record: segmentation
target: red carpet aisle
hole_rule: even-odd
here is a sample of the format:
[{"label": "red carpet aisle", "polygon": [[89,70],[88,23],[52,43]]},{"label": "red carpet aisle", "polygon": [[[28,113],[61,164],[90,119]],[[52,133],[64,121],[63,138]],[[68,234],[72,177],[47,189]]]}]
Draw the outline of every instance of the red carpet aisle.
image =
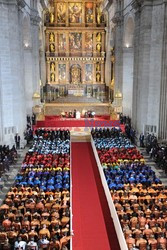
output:
[{"label": "red carpet aisle", "polygon": [[110,213],[108,208],[107,203],[101,182],[93,152],[90,143],[72,143],[72,165],[73,199],[72,203],[73,205],[73,228],[74,232],[73,241],[73,250],[116,250],[120,249],[112,220],[110,217]]}]

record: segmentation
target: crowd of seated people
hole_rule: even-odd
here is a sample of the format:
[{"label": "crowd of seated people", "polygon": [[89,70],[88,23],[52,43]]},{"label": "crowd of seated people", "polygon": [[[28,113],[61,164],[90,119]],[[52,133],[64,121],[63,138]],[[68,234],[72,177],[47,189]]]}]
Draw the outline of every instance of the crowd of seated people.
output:
[{"label": "crowd of seated people", "polygon": [[17,151],[14,145],[10,150],[9,146],[4,145],[0,145],[0,178],[5,171],[9,171],[10,165],[16,161],[17,159]]},{"label": "crowd of seated people", "polygon": [[[93,129],[92,134],[106,179],[122,228],[128,248],[129,249],[137,249],[144,250],[148,249],[153,250],[159,249],[163,250],[167,249],[167,187],[165,187],[150,166],[146,165],[142,155],[137,150],[126,138],[118,128],[117,132],[114,127],[113,129]],[[100,146],[105,142],[105,148]],[[101,143],[99,135],[101,136]],[[106,145],[108,141],[108,146]]]},{"label": "crowd of seated people", "polygon": [[55,249],[59,250],[61,249],[65,250],[70,249],[70,241],[71,237],[70,226],[70,154],[69,131],[62,130],[54,131],[43,129],[36,130],[32,146],[27,153],[21,166],[21,170],[16,177],[14,185],[7,194],[5,199],[0,209],[0,249],[15,249],[13,250],[28,249],[35,250],[42,249],[46,249],[50,250]]}]

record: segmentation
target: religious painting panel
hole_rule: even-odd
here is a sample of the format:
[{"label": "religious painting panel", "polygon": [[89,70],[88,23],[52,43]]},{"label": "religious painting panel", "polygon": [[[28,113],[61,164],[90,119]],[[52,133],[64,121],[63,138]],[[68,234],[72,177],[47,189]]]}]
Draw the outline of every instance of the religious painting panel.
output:
[{"label": "religious painting panel", "polygon": [[73,64],[71,67],[70,71],[71,83],[72,84],[80,84],[81,82],[81,68],[79,64]]},{"label": "religious painting panel", "polygon": [[85,47],[86,51],[93,51],[93,34],[91,33],[87,33],[89,32],[85,33]]},{"label": "religious painting panel", "polygon": [[93,17],[94,19],[93,14],[93,4],[91,1],[90,3],[86,3],[85,6],[85,11],[86,23],[93,23]]},{"label": "religious painting panel", "polygon": [[80,3],[69,3],[69,22],[72,23],[81,23],[82,21],[82,4]]},{"label": "religious painting panel", "polygon": [[58,67],[58,77],[59,81],[64,81],[66,78],[66,64],[59,64]]},{"label": "religious painting panel", "polygon": [[88,81],[90,82],[91,81],[93,80],[93,64],[86,64],[85,67],[85,81],[89,82]]},{"label": "religious painting panel", "polygon": [[66,3],[60,2],[61,3],[57,3],[57,23],[60,24],[65,24],[66,22]]},{"label": "religious painting panel", "polygon": [[66,47],[66,34],[65,33],[63,34],[59,34],[58,39],[58,50],[60,51],[64,51],[65,53]]},{"label": "religious painting panel", "polygon": [[82,34],[80,33],[70,33],[69,36],[69,43],[71,52],[76,51],[80,51],[82,48]]}]

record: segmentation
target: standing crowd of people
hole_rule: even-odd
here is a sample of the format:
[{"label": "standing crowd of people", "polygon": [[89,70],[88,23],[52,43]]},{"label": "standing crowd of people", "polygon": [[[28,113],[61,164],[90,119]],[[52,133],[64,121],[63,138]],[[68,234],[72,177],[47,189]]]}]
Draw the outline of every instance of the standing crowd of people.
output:
[{"label": "standing crowd of people", "polygon": [[36,121],[36,114],[35,116],[34,112],[32,116],[28,115],[27,116],[27,126],[24,132],[24,138],[27,142],[27,145],[29,145],[29,144],[33,139],[33,125],[35,125]]},{"label": "standing crowd of people", "polygon": [[120,124],[124,124],[125,126],[125,132],[127,136],[132,142],[132,143],[136,143],[136,132],[134,128],[132,126],[131,122],[131,118],[128,116],[126,116],[121,113],[120,116]]},{"label": "standing crowd of people", "polygon": [[0,145],[0,177],[2,177],[3,173],[10,170],[10,165],[14,163],[15,161],[16,163],[17,157],[17,151],[14,145],[10,150],[10,147],[5,145]]}]

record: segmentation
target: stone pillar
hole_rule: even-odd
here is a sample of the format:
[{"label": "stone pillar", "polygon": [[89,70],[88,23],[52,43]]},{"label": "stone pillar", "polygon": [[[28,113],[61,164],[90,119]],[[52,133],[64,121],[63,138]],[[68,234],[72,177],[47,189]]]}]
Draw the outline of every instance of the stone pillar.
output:
[{"label": "stone pillar", "polygon": [[93,84],[96,84],[96,61],[94,61],[93,64],[93,73],[92,71],[93,77]]},{"label": "stone pillar", "polygon": [[104,57],[105,49],[105,32],[103,30],[102,35],[102,39],[101,43],[102,45],[101,56]]},{"label": "stone pillar", "polygon": [[26,115],[25,100],[24,77],[24,65],[23,60],[24,56],[23,47],[22,27],[23,21],[23,14],[18,11],[18,7],[15,0],[11,0],[10,1],[5,0],[0,3],[0,28],[1,32],[0,37],[0,53],[1,57],[0,62],[0,117],[1,115],[0,122],[0,135],[2,144],[6,144],[10,146],[14,145],[14,136],[17,131],[21,137],[21,145],[24,140],[23,136],[23,132],[26,126]]},{"label": "stone pillar", "polygon": [[128,116],[131,117],[132,117],[132,106],[133,88],[133,48],[126,48],[126,46],[123,50],[123,86],[122,90],[123,96],[123,104],[122,102],[123,108],[123,114]]},{"label": "stone pillar", "polygon": [[37,19],[37,13],[32,12],[31,19],[31,23],[32,41],[32,48],[33,62],[32,60],[33,66],[33,92],[34,92],[38,91],[36,92],[40,93],[40,87],[39,82],[40,84],[39,71],[39,23],[40,19]]},{"label": "stone pillar", "polygon": [[57,78],[59,78],[58,71],[58,62],[56,60],[55,65],[55,81],[57,85],[59,83],[59,79]]},{"label": "stone pillar", "polygon": [[69,61],[67,61],[66,64],[66,78],[68,83],[70,83],[70,68]]},{"label": "stone pillar", "polygon": [[122,92],[122,88],[123,74],[123,60],[122,55],[123,55],[122,51],[123,29],[122,20],[122,16],[116,16],[114,21],[113,19],[113,21],[115,24],[115,73],[115,92],[119,91]]},{"label": "stone pillar", "polygon": [[68,1],[66,4],[66,27],[70,26],[69,25],[69,14],[68,5]]},{"label": "stone pillar", "polygon": [[54,12],[55,22],[55,26],[57,26],[57,3],[54,3]]},{"label": "stone pillar", "polygon": [[101,84],[104,84],[104,60],[101,64]]},{"label": "stone pillar", "polygon": [[85,62],[83,62],[82,76],[82,83],[85,84]]},{"label": "stone pillar", "polygon": [[85,2],[83,2],[82,5],[82,25],[84,28],[85,24]]},{"label": "stone pillar", "polygon": [[46,53],[48,56],[50,52],[49,51],[49,31],[46,31]]},{"label": "stone pillar", "polygon": [[66,33],[66,56],[70,56],[69,53],[69,33]]},{"label": "stone pillar", "polygon": [[[133,99],[133,112],[132,121],[136,129],[139,133],[144,132],[144,128],[147,123],[148,107],[149,84],[150,61],[151,36],[152,16],[152,0],[143,1],[141,9],[139,5],[135,6],[136,8],[135,26],[134,43],[134,85],[133,90],[134,88]],[[139,3],[136,0],[135,3]]]},{"label": "stone pillar", "polygon": [[95,27],[96,25],[96,3],[94,3],[93,6],[93,23]]},{"label": "stone pillar", "polygon": [[2,146],[3,142],[3,133],[4,135],[3,130],[3,123],[2,108],[2,104],[3,106],[2,99],[2,88],[1,90],[2,86],[2,82],[1,78],[2,80],[1,71],[1,57],[0,59],[0,143]]},{"label": "stone pillar", "polygon": [[55,38],[55,44],[54,42],[55,48],[55,56],[58,56],[58,33],[56,32],[54,32]]},{"label": "stone pillar", "polygon": [[96,54],[96,36],[97,32],[95,32],[97,31],[93,32],[93,56],[96,56],[97,52]]},{"label": "stone pillar", "polygon": [[47,83],[50,84],[50,61],[47,61],[46,65],[47,63]]},{"label": "stone pillar", "polygon": [[85,48],[85,32],[82,32],[82,56],[85,56],[86,53]]},{"label": "stone pillar", "polygon": [[[40,41],[41,44],[40,49],[40,64],[39,62],[40,66],[40,73],[41,87],[40,85],[41,91],[42,96],[43,94],[43,86],[45,86],[46,82],[46,65],[45,50],[46,52],[45,45],[45,35],[44,28],[43,26],[41,27],[42,31],[42,39]],[[43,99],[42,97],[41,99]]]},{"label": "stone pillar", "polygon": [[167,38],[167,2],[164,2],[164,16],[163,35],[163,45],[162,52],[163,50],[162,59],[162,68],[160,87],[160,103],[159,108],[160,106],[159,113],[159,126],[158,137],[162,139],[167,139]]}]

